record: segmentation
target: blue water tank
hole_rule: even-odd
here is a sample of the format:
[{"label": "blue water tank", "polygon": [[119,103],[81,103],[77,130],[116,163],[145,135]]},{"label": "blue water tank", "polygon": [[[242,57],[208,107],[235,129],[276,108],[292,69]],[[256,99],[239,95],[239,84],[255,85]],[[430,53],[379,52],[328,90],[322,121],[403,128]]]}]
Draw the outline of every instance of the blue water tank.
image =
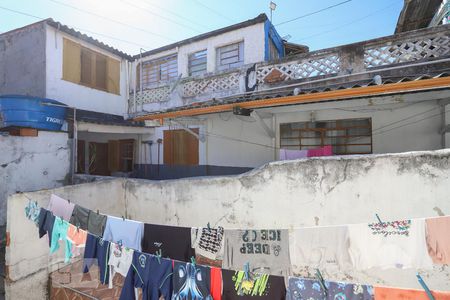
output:
[{"label": "blue water tank", "polygon": [[17,95],[5,95],[0,97],[0,127],[8,127],[12,126],[33,128],[45,130],[58,131],[60,130],[66,117],[67,107],[53,106],[51,105],[53,104],[65,106],[67,105],[51,99]]}]

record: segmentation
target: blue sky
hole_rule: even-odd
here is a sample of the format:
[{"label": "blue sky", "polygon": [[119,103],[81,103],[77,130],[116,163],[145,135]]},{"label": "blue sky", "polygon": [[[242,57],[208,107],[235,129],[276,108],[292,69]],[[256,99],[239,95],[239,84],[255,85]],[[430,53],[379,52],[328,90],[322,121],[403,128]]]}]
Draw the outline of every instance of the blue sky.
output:
[{"label": "blue sky", "polygon": [[[42,18],[50,17],[85,33],[130,54],[138,54],[140,48],[148,50],[248,19],[253,18],[264,12],[269,15],[268,0],[230,0],[224,1],[202,0],[37,0],[0,0],[0,33],[38,21],[39,19],[6,10],[5,8]],[[276,24],[346,1],[342,0],[275,0],[277,7],[273,15],[273,22],[281,36],[291,35],[290,41],[307,45],[313,50],[331,47],[378,37],[393,34],[399,13],[403,5],[403,0],[351,0],[328,10],[281,25]]]}]

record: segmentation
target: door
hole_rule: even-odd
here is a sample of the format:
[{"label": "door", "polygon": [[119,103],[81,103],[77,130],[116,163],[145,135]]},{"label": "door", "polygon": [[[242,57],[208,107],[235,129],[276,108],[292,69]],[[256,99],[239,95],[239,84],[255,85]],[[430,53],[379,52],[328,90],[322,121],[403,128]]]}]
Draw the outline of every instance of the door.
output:
[{"label": "door", "polygon": [[[163,158],[164,164],[173,165],[199,165],[199,142],[197,138],[188,132],[182,129],[178,130],[164,130],[163,149]],[[198,134],[199,131],[197,127],[196,129],[190,129]]]}]

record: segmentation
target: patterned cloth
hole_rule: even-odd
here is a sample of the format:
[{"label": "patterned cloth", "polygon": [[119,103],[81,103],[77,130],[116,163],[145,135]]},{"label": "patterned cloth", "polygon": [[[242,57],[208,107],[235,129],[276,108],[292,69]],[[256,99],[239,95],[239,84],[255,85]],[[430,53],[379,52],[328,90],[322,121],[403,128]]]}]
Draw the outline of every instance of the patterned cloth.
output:
[{"label": "patterned cloth", "polygon": [[192,228],[191,233],[191,240],[192,246],[195,250],[195,253],[202,256],[212,260],[221,260],[223,256],[224,232],[224,227],[218,227],[216,228]]},{"label": "patterned cloth", "polygon": [[25,208],[25,214],[27,218],[28,219],[34,222],[36,225],[37,226],[39,225],[39,221],[40,207],[37,203],[38,202],[32,201],[30,200],[28,204]]},{"label": "patterned cloth", "polygon": [[290,277],[289,280],[287,295],[286,300],[298,300],[302,299],[309,300],[370,300],[374,299],[373,287],[369,285],[350,284],[337,282],[324,281],[325,291],[318,280],[302,279],[303,278]]}]

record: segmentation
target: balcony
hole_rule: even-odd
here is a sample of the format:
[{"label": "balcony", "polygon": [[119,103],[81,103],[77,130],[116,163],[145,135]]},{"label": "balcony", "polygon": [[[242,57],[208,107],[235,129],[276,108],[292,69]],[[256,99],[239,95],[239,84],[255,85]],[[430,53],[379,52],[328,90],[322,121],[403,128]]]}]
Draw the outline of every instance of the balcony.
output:
[{"label": "balcony", "polygon": [[137,115],[144,111],[160,111],[182,106],[196,104],[201,105],[202,102],[215,99],[220,102],[222,98],[249,93],[262,92],[293,85],[312,87],[316,84],[326,85],[371,78],[378,74],[385,76],[397,77],[406,74],[425,74],[429,71],[449,70],[449,65],[441,63],[450,59],[450,25],[443,25],[357,43],[311,52],[297,56],[287,57],[281,60],[247,65],[237,69],[205,75],[201,77],[188,77],[154,88],[131,93],[129,99],[130,113]]}]

